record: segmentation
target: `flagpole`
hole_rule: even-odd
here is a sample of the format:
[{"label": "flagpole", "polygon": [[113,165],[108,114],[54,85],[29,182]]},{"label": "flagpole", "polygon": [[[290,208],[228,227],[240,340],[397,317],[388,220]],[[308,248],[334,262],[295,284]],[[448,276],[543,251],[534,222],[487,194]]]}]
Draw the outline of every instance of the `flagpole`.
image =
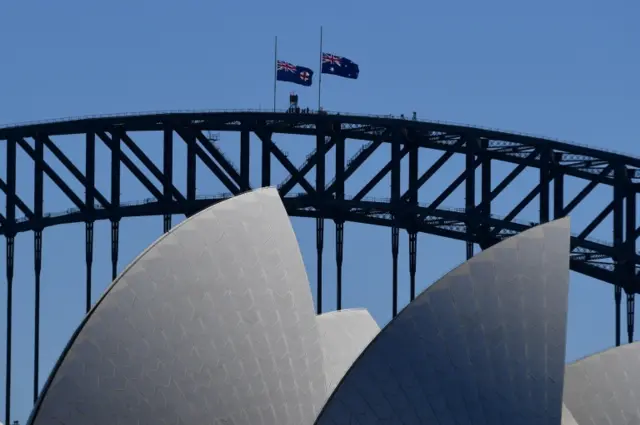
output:
[{"label": "flagpole", "polygon": [[273,97],[273,111],[276,112],[277,84],[277,62],[278,52],[277,54],[278,48],[278,40],[277,36],[275,36],[274,57],[274,76]]},{"label": "flagpole", "polygon": [[321,108],[321,96],[322,74],[322,65],[323,43],[323,29],[321,25],[320,30],[320,61],[319,72],[318,93],[318,112],[320,112]]}]

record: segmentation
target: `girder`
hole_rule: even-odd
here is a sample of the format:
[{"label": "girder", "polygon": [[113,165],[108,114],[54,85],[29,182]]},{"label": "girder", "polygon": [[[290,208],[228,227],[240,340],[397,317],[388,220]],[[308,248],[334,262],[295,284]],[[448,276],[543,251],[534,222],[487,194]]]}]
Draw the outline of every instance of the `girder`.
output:
[{"label": "girder", "polygon": [[[640,159],[552,140],[473,127],[381,117],[322,114],[262,113],[247,111],[140,114],[89,118],[0,127],[0,145],[7,147],[6,177],[0,179],[0,194],[4,194],[6,209],[0,213],[0,233],[7,242],[8,320],[11,324],[11,294],[13,278],[13,247],[15,234],[33,230],[35,239],[36,288],[40,287],[41,258],[44,228],[61,224],[86,222],[86,311],[92,304],[93,225],[96,220],[110,220],[112,278],[118,270],[119,224],[123,217],[163,215],[163,231],[169,231],[172,214],[190,215],[206,207],[252,188],[251,181],[278,187],[290,216],[316,218],[317,258],[317,310],[322,312],[322,267],[326,218],[336,223],[337,306],[341,308],[345,221],[390,227],[391,235],[393,299],[392,312],[398,312],[398,270],[399,230],[406,230],[409,236],[410,297],[415,297],[417,233],[426,233],[467,242],[467,258],[473,255],[475,244],[483,249],[537,224],[573,213],[598,186],[612,186],[613,196],[602,201],[601,210],[593,212],[593,220],[571,237],[571,270],[613,285],[617,314],[616,343],[620,343],[620,308],[623,290],[626,294],[629,341],[633,339],[634,297],[640,290],[640,254],[635,250],[640,228],[636,222],[637,194],[640,190]],[[514,209],[495,214],[494,200],[527,169],[538,169],[535,185],[529,192],[518,195]],[[33,162],[34,178],[33,211],[16,190],[16,152],[23,151]],[[458,156],[465,158],[463,169],[428,202],[421,198],[420,190],[446,164]],[[280,135],[314,136],[316,142],[301,165],[296,166],[278,144]],[[63,212],[44,211],[43,177],[47,176],[74,207]],[[149,198],[134,203],[122,202],[120,175],[124,168],[149,192]],[[109,155],[111,193],[102,193],[96,186],[96,145],[106,145]],[[69,135],[85,137],[85,165],[78,165],[57,146],[55,139]],[[196,161],[200,159],[207,173],[216,178],[227,192],[212,196],[197,195]],[[237,132],[240,149],[240,164],[234,164],[210,132]],[[136,140],[139,132],[158,132],[158,150],[162,149],[162,163],[156,164]],[[45,152],[52,154],[85,192],[76,193],[46,159]],[[608,217],[612,217],[612,242],[599,241],[589,237]],[[512,163],[516,167],[501,180],[492,183],[492,164],[498,162]],[[587,185],[572,198],[565,192],[564,181],[567,176],[582,179]],[[539,214],[534,221],[518,221],[518,215],[538,198]],[[447,200],[459,187],[464,187],[465,203],[457,208],[445,207]],[[177,189],[173,168],[179,160],[186,170],[185,190]],[[354,181],[353,175],[366,164],[377,168],[370,179]],[[250,141],[252,134],[262,147],[257,164],[251,164]],[[371,198],[372,191],[386,178],[390,183],[387,197]],[[438,158],[427,167],[419,163],[419,151],[428,150]],[[274,181],[272,165],[279,164],[288,174],[282,181]],[[374,153],[389,147],[388,161],[373,163]],[[352,155],[347,155],[346,146],[355,141],[365,144]],[[176,143],[185,146],[184,158],[173,154]],[[7,351],[11,351],[11,331],[7,332]],[[401,176],[408,177],[406,187],[402,190]],[[249,178],[259,168],[260,180]],[[34,315],[39,322],[39,300]],[[8,389],[12,375],[7,374]],[[346,194],[346,182],[352,186]]]},{"label": "girder", "polygon": [[[232,195],[248,189],[248,157],[241,160],[245,165],[239,169],[205,133],[209,131],[239,131],[248,136],[251,131],[261,140],[270,154],[290,175],[277,185],[284,197],[289,196],[297,184],[320,212],[324,205],[338,196],[338,175],[344,184],[382,145],[389,143],[399,145],[399,161],[415,149],[443,150],[439,159],[410,182],[411,189],[400,194],[401,203],[393,206],[393,214],[400,228],[409,229],[408,216],[433,226],[454,226],[454,222],[438,214],[444,201],[470,177],[470,171],[489,161],[503,161],[517,164],[516,168],[492,189],[480,203],[472,202],[455,226],[474,222],[474,232],[464,230],[470,239],[486,246],[489,242],[477,241],[480,228],[488,230],[483,236],[495,240],[514,230],[509,227],[518,213],[543,193],[556,176],[572,176],[588,180],[588,185],[553,216],[560,217],[571,213],[599,184],[624,186],[622,199],[638,192],[640,159],[544,139],[477,128],[390,118],[323,114],[230,112],[226,113],[179,113],[131,115],[81,119],[0,128],[0,140],[13,140],[74,204],[75,208],[59,214],[46,211],[38,218],[22,199],[0,179],[0,189],[14,205],[13,220],[0,215],[0,234],[11,234],[74,221],[114,220],[136,214],[152,215],[155,207],[157,214],[169,215],[199,208],[195,199],[195,173],[189,173],[186,193],[180,193],[167,172],[172,153],[165,154],[165,165],[161,171],[135,142],[135,131],[157,131],[169,135],[178,135],[188,147],[187,169],[191,171],[193,162],[197,157]],[[96,179],[87,171],[96,172],[87,165],[84,173],[52,141],[52,136],[84,133],[88,140],[101,140],[118,160],[114,162],[112,172],[117,173],[121,162],[153,196],[144,208],[111,201],[90,183]],[[417,191],[448,161],[457,154],[466,154],[468,144],[477,147],[465,170],[428,206],[419,208],[417,218],[406,211],[411,190]],[[612,271],[616,250],[634,250],[629,255],[637,274],[640,260],[630,242],[616,244],[588,241],[589,234],[614,210],[612,199],[585,229],[576,236],[576,250],[589,249],[594,252],[582,257],[589,267]],[[545,184],[538,184],[502,219],[489,225],[487,211],[492,201],[528,167],[547,168],[550,174]],[[319,190],[316,183],[305,178],[334,147],[338,140],[368,140],[366,145],[345,161],[344,168]],[[273,140],[277,134],[320,135],[324,141],[322,150],[314,149],[300,167],[295,166]],[[35,158],[39,145],[52,153],[85,189],[84,201],[42,158]],[[351,197],[350,203],[363,201],[377,184],[393,172],[395,161],[391,159]],[[368,208],[370,203],[362,202],[357,213],[372,218],[377,212]],[[146,170],[141,170],[120,146],[126,147]],[[623,286],[638,292],[637,277]],[[158,186],[146,177],[146,172],[163,183]],[[635,241],[640,231],[639,226],[628,239]],[[612,274],[601,280],[613,283],[617,280]],[[614,169],[622,170],[623,178],[617,177]],[[608,258],[613,263],[591,262]],[[413,203],[417,208],[420,203],[417,199]]]}]

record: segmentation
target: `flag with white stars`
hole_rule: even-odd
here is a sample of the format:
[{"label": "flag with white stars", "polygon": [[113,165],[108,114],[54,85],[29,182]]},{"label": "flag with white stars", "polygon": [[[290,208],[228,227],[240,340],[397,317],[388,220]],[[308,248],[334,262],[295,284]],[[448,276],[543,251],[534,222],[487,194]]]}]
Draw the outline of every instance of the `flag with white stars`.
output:
[{"label": "flag with white stars", "polygon": [[321,72],[324,74],[329,74],[351,79],[357,79],[359,75],[359,65],[347,58],[327,53],[322,53],[322,67]]}]

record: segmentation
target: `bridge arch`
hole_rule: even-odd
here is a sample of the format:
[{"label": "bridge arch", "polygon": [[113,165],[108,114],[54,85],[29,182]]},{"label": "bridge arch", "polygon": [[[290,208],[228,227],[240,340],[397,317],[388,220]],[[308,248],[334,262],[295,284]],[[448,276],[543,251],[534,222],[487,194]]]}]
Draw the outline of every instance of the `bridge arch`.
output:
[{"label": "bridge arch", "polygon": [[[640,159],[616,153],[543,138],[467,126],[384,117],[323,113],[300,114],[252,111],[172,112],[90,117],[0,127],[0,147],[6,148],[6,176],[0,180],[0,197],[4,194],[6,209],[0,212],[0,233],[7,243],[7,380],[10,387],[12,297],[14,238],[20,232],[34,232],[36,289],[39,287],[43,229],[61,224],[84,222],[86,227],[87,269],[92,267],[94,221],[110,220],[112,231],[112,278],[117,270],[120,220],[125,217],[163,215],[164,231],[169,231],[172,214],[190,215],[214,203],[251,189],[251,172],[260,169],[260,186],[277,186],[290,215],[316,219],[317,259],[322,265],[325,220],[334,220],[336,233],[338,309],[340,305],[344,223],[348,221],[390,227],[392,236],[393,287],[392,314],[398,312],[398,254],[399,234],[402,229],[409,234],[409,250],[411,299],[415,296],[417,233],[427,233],[467,242],[467,257],[472,256],[475,243],[483,248],[537,224],[568,215],[600,184],[613,187],[613,195],[591,223],[572,237],[571,268],[577,272],[613,285],[617,310],[616,343],[620,345],[620,319],[622,292],[626,293],[629,341],[633,339],[634,294],[640,292],[640,254],[635,250],[640,228],[636,222],[637,193],[640,189]],[[492,212],[492,201],[525,169],[536,168],[539,178],[533,191],[523,194],[516,207],[500,217]],[[432,202],[424,203],[418,190],[445,164],[456,156],[464,157],[464,169]],[[301,135],[315,137],[315,148],[302,165],[296,167],[276,142],[277,135]],[[379,166],[376,174],[353,193],[345,193],[345,183],[384,144],[391,152],[388,162]],[[16,156],[20,150],[31,158],[34,172],[33,209],[28,206],[16,189]],[[123,167],[128,169],[153,197],[134,203],[121,202],[120,177]],[[195,162],[200,159],[209,171],[229,192],[211,196],[197,196]],[[61,213],[44,210],[44,176],[48,176],[75,206]],[[96,186],[96,146],[99,142],[109,149],[111,193],[102,193]],[[230,162],[209,132],[238,132],[241,155],[239,166]],[[156,132],[162,141],[163,165],[156,165],[135,141],[137,132]],[[57,147],[54,138],[68,136],[84,138],[85,164],[77,164]],[[173,174],[175,142],[186,145],[187,190],[177,190]],[[84,189],[77,193],[45,160],[45,152],[54,156]],[[613,217],[610,243],[589,238],[594,229],[609,217]],[[497,184],[492,184],[492,164],[499,161],[513,164],[516,168]],[[588,184],[574,198],[567,198],[564,187],[565,177],[581,178]],[[535,222],[519,222],[516,215],[537,198],[540,213]],[[459,187],[465,188],[465,206],[455,209],[445,208],[444,201]],[[372,189],[384,178],[391,178],[388,198],[371,198]],[[252,136],[260,139],[259,167],[251,167],[250,142]],[[429,167],[420,167],[419,154],[424,149],[441,156]],[[317,267],[317,311],[322,312],[322,267]],[[276,162],[290,174],[281,182],[274,181],[271,165]],[[350,158],[345,148],[350,139],[366,143]],[[335,170],[328,171],[328,152],[335,156]],[[91,282],[88,278],[86,310],[90,309]],[[402,190],[401,173],[408,176],[408,190]],[[38,369],[36,360],[34,395],[37,395]],[[10,394],[7,390],[7,413]],[[153,183],[148,175],[161,183]]]}]

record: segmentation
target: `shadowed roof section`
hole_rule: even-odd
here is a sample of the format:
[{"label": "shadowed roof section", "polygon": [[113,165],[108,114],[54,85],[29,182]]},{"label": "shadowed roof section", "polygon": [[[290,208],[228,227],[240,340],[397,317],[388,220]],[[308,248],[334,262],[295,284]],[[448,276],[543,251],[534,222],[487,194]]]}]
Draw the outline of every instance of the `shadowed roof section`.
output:
[{"label": "shadowed roof section", "polygon": [[327,403],[316,423],[322,425],[385,423],[390,424],[460,424],[487,425],[509,423],[524,425],[558,425],[561,420],[568,292],[570,236],[568,219],[561,219],[518,234],[480,253],[427,289],[382,330],[351,368]]},{"label": "shadowed roof section", "polygon": [[595,425],[608,424],[617,425],[640,424],[640,343],[636,342],[631,344],[623,345],[588,357],[571,364],[566,368],[565,377],[564,402],[573,414],[579,425]]},{"label": "shadowed roof section", "polygon": [[317,317],[318,327],[322,343],[327,390],[327,395],[331,394],[339,382],[357,358],[380,330],[378,325],[366,309],[351,309],[326,313]]},{"label": "shadowed roof section", "polygon": [[185,221],[159,240],[129,266],[113,284],[84,322],[56,368],[30,420],[34,424],[96,425],[129,424],[233,424],[296,425],[312,423],[326,398],[322,353],[308,281],[292,228],[276,189],[263,189],[236,197],[212,207]]}]

